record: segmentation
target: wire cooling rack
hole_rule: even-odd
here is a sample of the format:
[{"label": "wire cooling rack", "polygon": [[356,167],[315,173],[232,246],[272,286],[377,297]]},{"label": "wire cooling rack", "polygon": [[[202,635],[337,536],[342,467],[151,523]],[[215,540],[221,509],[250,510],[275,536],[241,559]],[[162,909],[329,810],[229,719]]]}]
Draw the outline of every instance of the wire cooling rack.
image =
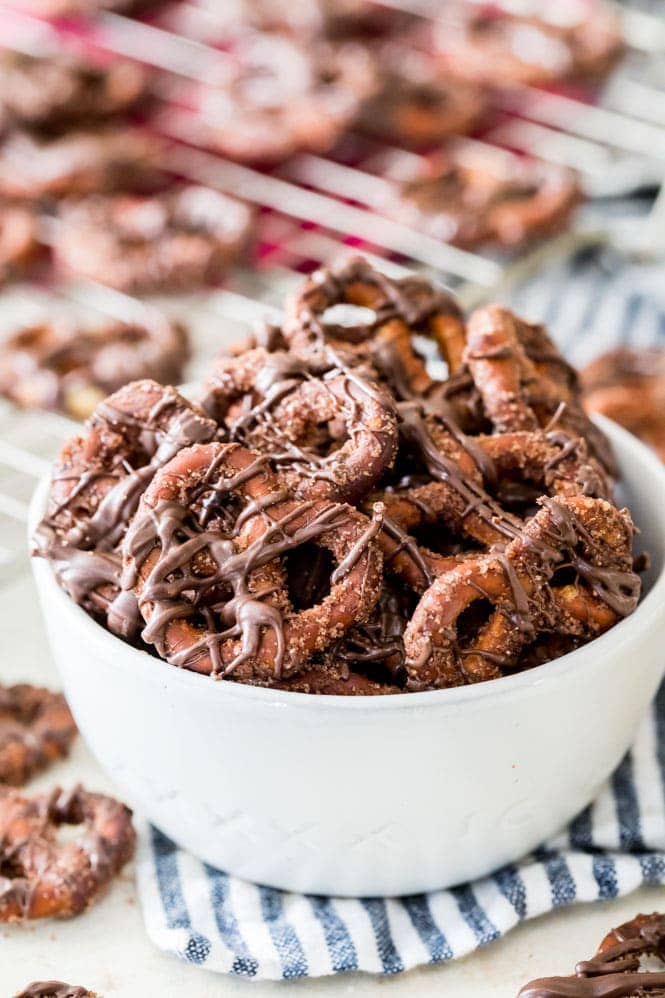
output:
[{"label": "wire cooling rack", "polygon": [[[0,45],[34,54],[52,55],[66,48],[97,49],[141,61],[160,71],[155,90],[157,109],[151,124],[168,140],[162,166],[175,175],[245,199],[260,208],[259,237],[254,266],[232,270],[223,286],[195,295],[151,298],[147,303],[89,281],[15,285],[0,294],[0,334],[56,311],[72,315],[98,312],[129,319],[146,306],[186,320],[192,332],[195,353],[188,377],[199,378],[213,354],[261,317],[277,315],[281,303],[307,272],[341,254],[360,251],[395,276],[416,268],[452,286],[466,306],[507,290],[534,270],[588,243],[610,241],[634,253],[665,248],[665,196],[656,197],[651,213],[622,219],[621,226],[598,220],[595,205],[645,188],[660,189],[665,175],[665,20],[646,10],[621,7],[629,53],[591,104],[574,93],[554,93],[531,88],[497,98],[494,124],[481,139],[457,139],[458,149],[466,155],[489,152],[509,168],[511,156],[525,153],[578,169],[590,202],[571,231],[518,256],[462,250],[426,236],[379,213],[391,174],[418,161],[417,154],[351,132],[329,156],[297,155],[269,172],[234,163],[205,147],[197,114],[174,101],[184,83],[212,79],[225,55],[213,45],[210,20],[201,1],[185,0],[164,6],[157,21],[141,21],[106,12],[91,20],[52,24],[27,14],[20,3],[0,3],[3,26]],[[44,474],[58,445],[76,430],[76,424],[57,415],[19,411],[7,402],[0,402],[0,584],[25,568],[25,522],[34,481]],[[447,17],[446,5],[418,0],[383,0],[383,6],[405,9],[424,18]],[[220,18],[215,17],[215,41],[220,37]]]}]

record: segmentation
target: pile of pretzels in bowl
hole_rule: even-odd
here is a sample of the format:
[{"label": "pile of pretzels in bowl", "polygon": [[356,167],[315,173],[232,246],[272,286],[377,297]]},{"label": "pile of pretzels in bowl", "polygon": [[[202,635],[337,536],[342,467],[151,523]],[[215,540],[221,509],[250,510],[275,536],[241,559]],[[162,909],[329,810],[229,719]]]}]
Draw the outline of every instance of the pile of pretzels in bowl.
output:
[{"label": "pile of pretzels in bowl", "polygon": [[[390,278],[358,256],[314,273],[288,304],[282,326],[267,326],[220,358],[194,401],[149,380],[130,383],[98,405],[83,433],[66,443],[53,472],[46,514],[35,532],[35,553],[50,560],[61,588],[111,632],[177,666],[224,680],[307,693],[370,695],[450,688],[499,678],[552,660],[605,632],[637,607],[641,588],[631,515],[613,501],[615,469],[609,442],[582,409],[576,373],[560,355],[542,326],[529,324],[497,304],[479,308],[466,321],[451,295],[423,277]],[[436,379],[425,356],[435,351],[448,368],[446,378]]]}]

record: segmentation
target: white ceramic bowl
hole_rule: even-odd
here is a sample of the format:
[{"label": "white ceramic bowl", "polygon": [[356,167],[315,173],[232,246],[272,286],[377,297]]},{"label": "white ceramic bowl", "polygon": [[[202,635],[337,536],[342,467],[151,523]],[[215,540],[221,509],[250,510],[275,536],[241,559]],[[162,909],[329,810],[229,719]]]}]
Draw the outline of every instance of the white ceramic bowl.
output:
[{"label": "white ceramic bowl", "polygon": [[[88,745],[128,799],[168,835],[197,856],[240,877],[291,890],[352,896],[402,894],[444,887],[476,877],[517,858],[558,830],[589,802],[629,746],[639,720],[656,689],[665,667],[665,470],[646,448],[618,427],[602,421],[615,446],[624,477],[625,493],[654,562],[649,592],[631,617],[582,649],[525,673],[470,687],[377,698],[347,698],[272,691],[213,680],[172,667],[122,642],[94,622],[59,589],[49,564],[34,558],[34,571],[52,648],[73,711]],[[32,526],[42,513],[47,485],[42,483],[33,501]]]}]

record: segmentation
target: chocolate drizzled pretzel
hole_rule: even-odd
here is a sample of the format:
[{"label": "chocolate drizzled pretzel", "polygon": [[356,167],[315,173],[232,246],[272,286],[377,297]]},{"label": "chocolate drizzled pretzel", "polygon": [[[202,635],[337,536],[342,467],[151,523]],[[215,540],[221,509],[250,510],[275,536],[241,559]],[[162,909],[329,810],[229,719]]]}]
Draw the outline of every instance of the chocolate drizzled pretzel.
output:
[{"label": "chocolate drizzled pretzel", "polygon": [[646,957],[654,957],[665,964],[665,915],[654,913],[650,915],[639,914],[633,919],[610,931],[601,943],[593,959],[577,963],[574,976],[542,978],[532,981],[520,990],[518,998],[645,998],[665,995],[665,970],[641,970],[641,960]]},{"label": "chocolate drizzled pretzel", "polygon": [[54,127],[89,120],[98,120],[130,109],[145,96],[148,80],[146,71],[140,64],[119,60],[104,66],[96,65],[63,55],[56,58],[40,58],[21,53],[5,51],[0,58],[0,102],[10,118],[31,127]]},{"label": "chocolate drizzled pretzel", "polygon": [[[270,685],[282,690],[323,695],[368,696],[397,693],[403,689],[405,680],[404,664],[403,631],[412,603],[407,592],[392,587],[389,580],[384,579],[379,599],[364,623],[356,623],[340,637],[336,639],[321,653],[317,653],[303,669],[295,674],[270,681]],[[312,599],[312,591],[324,594],[329,580],[327,566],[320,564],[325,559],[307,558],[299,558],[290,589],[295,589],[302,603],[306,606]]]},{"label": "chocolate drizzled pretzel", "polygon": [[291,354],[283,351],[269,352],[262,347],[235,358],[221,358],[213,375],[206,385],[203,407],[228,427],[229,437],[270,456],[290,489],[303,498],[325,498],[337,501],[357,501],[369,491],[392,464],[397,448],[397,422],[392,399],[388,393],[349,368],[329,371],[325,379],[312,377],[304,364]]},{"label": "chocolate drizzled pretzel", "polygon": [[376,90],[376,77],[373,60],[365,47],[353,43],[327,44],[315,40],[305,49],[290,38],[278,34],[248,33],[235,40],[231,53],[236,65],[219,87],[206,86],[200,90],[198,102],[207,141],[232,159],[254,162],[278,162],[298,151],[326,152],[356,116],[362,102]]},{"label": "chocolate drizzled pretzel", "polygon": [[589,364],[581,373],[584,405],[588,412],[598,412],[616,421],[654,448],[665,461],[665,349],[656,347],[642,350],[623,347],[606,353]]},{"label": "chocolate drizzled pretzel", "polygon": [[77,731],[73,718],[63,695],[49,690],[24,684],[19,684],[12,686],[0,686],[0,784],[19,786],[28,781],[33,774],[48,766],[52,762],[67,755]]},{"label": "chocolate drizzled pretzel", "polygon": [[537,430],[481,436],[473,440],[473,444],[492,464],[498,497],[504,505],[529,499],[529,485],[532,495],[585,495],[603,498],[611,497],[611,487],[604,469],[598,461],[589,454],[586,442],[583,438],[569,436],[566,432]]},{"label": "chocolate drizzled pretzel", "polygon": [[57,320],[19,329],[0,347],[0,392],[21,406],[59,411],[76,419],[85,419],[106,395],[117,390],[129,381],[150,378],[164,384],[181,382],[183,367],[188,355],[188,336],[183,326],[156,315],[142,324],[108,321],[100,325],[83,327]]},{"label": "chocolate drizzled pretzel", "polygon": [[459,154],[442,154],[414,175],[397,182],[395,191],[383,199],[382,206],[387,214],[412,227],[444,241],[467,248],[490,244],[513,248],[558,231],[568,223],[581,198],[579,185],[572,171],[554,165],[516,160],[509,171],[498,170],[496,162],[488,155],[483,159],[476,152],[473,162],[467,163]]},{"label": "chocolate drizzled pretzel", "polygon": [[606,439],[585,414],[582,407],[580,387],[575,373],[554,349],[551,343],[543,345],[544,329],[525,322],[506,309],[493,305],[476,310],[470,317],[467,328],[467,343],[464,358],[481,399],[485,414],[497,432],[530,431],[541,427],[563,431],[573,438],[583,437],[587,441],[590,451],[612,474],[615,470],[614,459]]},{"label": "chocolate drizzled pretzel", "polygon": [[407,147],[418,148],[435,146],[450,136],[468,134],[478,125],[488,110],[487,96],[479,87],[464,81],[442,78],[431,58],[413,50],[389,43],[378,53],[382,74],[380,92],[366,104],[359,122],[364,131]]},{"label": "chocolate drizzled pretzel", "polygon": [[39,981],[33,982],[14,996],[14,998],[98,998],[97,993],[89,991],[83,987],[74,985],[70,985],[63,982],[51,980],[52,981]]},{"label": "chocolate drizzled pretzel", "polygon": [[[125,537],[123,586],[134,588],[146,623],[142,637],[170,662],[197,671],[249,681],[269,680],[293,673],[353,624],[364,619],[379,595],[381,556],[373,540],[380,527],[380,515],[371,522],[350,507],[323,501],[294,501],[278,476],[268,470],[268,459],[235,444],[211,444],[184,449],[155,476]],[[315,605],[298,611],[289,607],[282,584],[281,557],[308,542],[329,549],[335,562],[330,593]]]},{"label": "chocolate drizzled pretzel", "polygon": [[63,982],[51,980],[52,981],[37,981],[33,982],[14,996],[14,998],[98,998],[97,993],[90,991],[83,987],[74,985],[70,985]]},{"label": "chocolate drizzled pretzel", "polygon": [[621,53],[623,45],[620,21],[610,8],[601,3],[579,3],[578,18],[558,23],[552,18],[512,14],[496,6],[478,10],[457,8],[454,17],[443,19],[434,31],[434,43],[444,62],[446,70],[462,77],[498,86],[541,85],[564,79],[599,78],[609,71]]},{"label": "chocolate drizzled pretzel", "polygon": [[187,289],[218,280],[226,270],[247,249],[252,223],[252,212],[246,205],[211,189],[191,186],[166,194],[140,198],[122,195],[94,198],[62,207],[54,248],[58,262],[70,271],[129,292]]},{"label": "chocolate drizzled pretzel", "polygon": [[[65,447],[54,481],[48,514],[38,532],[39,553],[51,559],[61,585],[112,631],[150,648],[171,664],[224,679],[299,692],[362,695],[437,688],[492,679],[544,663],[593,639],[635,608],[641,589],[632,558],[633,521],[613,503],[613,472],[608,444],[581,409],[578,379],[540,326],[529,324],[496,305],[476,311],[467,325],[447,293],[421,278],[390,279],[357,257],[316,273],[290,303],[283,327],[267,326],[220,359],[203,392],[203,409],[150,382],[131,385],[99,407],[85,434]],[[434,340],[450,374],[434,381],[413,341],[421,333]]]},{"label": "chocolate drizzled pretzel", "polygon": [[[0,921],[9,922],[48,917],[71,917],[84,911],[130,859],[134,852],[135,836],[129,809],[114,799],[77,788],[68,792],[56,788],[51,793],[27,798],[13,790],[0,791]],[[57,839],[58,828],[63,825],[80,826],[80,832],[62,846]]]},{"label": "chocolate drizzled pretzel", "polygon": [[[579,496],[540,500],[541,510],[527,522],[519,535],[504,548],[496,547],[439,576],[423,596],[405,631],[406,667],[412,689],[457,685],[499,677],[503,670],[515,664],[521,648],[543,630],[597,635],[634,610],[639,594],[639,578],[632,570],[631,544],[634,530],[630,515],[603,500]],[[467,644],[458,627],[464,611],[481,601],[489,601],[493,610]],[[570,567],[574,572],[573,581],[557,580],[557,570]]]},{"label": "chocolate drizzled pretzel", "polygon": [[7,204],[0,207],[0,284],[25,275],[41,254],[38,219],[30,207],[17,204]]},{"label": "chocolate drizzled pretzel", "polygon": [[449,293],[420,277],[391,278],[374,269],[363,257],[353,257],[336,265],[316,271],[289,304],[283,333],[291,349],[317,366],[327,367],[330,363],[330,350],[348,362],[369,362],[399,399],[410,399],[414,394],[425,395],[435,386],[422,360],[411,343],[414,333],[424,334],[434,340],[452,372],[459,370],[464,344],[464,329],[459,308]]},{"label": "chocolate drizzled pretzel", "polygon": [[417,403],[398,404],[401,440],[416,454],[426,473],[426,481],[416,473],[414,483],[393,485],[374,498],[383,501],[386,512],[380,540],[387,570],[396,574],[418,592],[422,592],[438,575],[467,559],[454,550],[444,553],[435,553],[415,542],[412,535],[444,525],[454,538],[465,537],[482,546],[501,544],[518,536],[523,526],[520,516],[528,512],[540,495],[611,497],[611,487],[600,464],[588,454],[585,441],[557,431],[539,431],[467,436],[447,419],[435,413],[425,413]]},{"label": "chocolate drizzled pretzel", "polygon": [[140,191],[153,188],[160,176],[156,164],[162,149],[162,142],[142,130],[117,126],[74,131],[58,136],[36,136],[26,131],[12,130],[0,143],[0,195],[6,198],[30,200],[84,195],[102,191],[123,190]]},{"label": "chocolate drizzled pretzel", "polygon": [[388,571],[394,572],[420,593],[442,572],[458,564],[460,559],[456,552],[439,555],[415,544],[410,534],[425,526],[445,526],[455,534],[471,538],[484,546],[514,538],[521,528],[521,520],[503,510],[485,489],[484,478],[495,479],[494,467],[475,446],[475,441],[458,432],[451,432],[448,423],[433,414],[426,414],[417,402],[399,404],[401,439],[418,457],[426,472],[425,482],[411,483],[392,486],[379,496],[387,509],[381,539]]},{"label": "chocolate drizzled pretzel", "polygon": [[60,584],[93,615],[101,617],[114,632],[130,638],[137,633],[139,618],[133,594],[119,592],[120,562],[118,546],[139,503],[142,493],[157,471],[184,447],[214,438],[217,426],[173,388],[165,388],[150,380],[130,384],[98,405],[87,425],[87,434],[71,439],[64,447],[53,473],[47,514],[37,530],[35,538],[36,553],[53,561]]}]

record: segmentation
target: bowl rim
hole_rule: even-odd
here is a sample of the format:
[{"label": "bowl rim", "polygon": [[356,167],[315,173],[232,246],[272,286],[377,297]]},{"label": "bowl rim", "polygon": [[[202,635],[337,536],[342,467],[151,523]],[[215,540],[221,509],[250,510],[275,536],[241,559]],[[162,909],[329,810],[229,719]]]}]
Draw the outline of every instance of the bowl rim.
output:
[{"label": "bowl rim", "polygon": [[[116,646],[114,661],[145,673],[147,678],[157,682],[177,684],[208,696],[219,696],[242,702],[252,702],[275,708],[313,708],[351,713],[361,712],[375,714],[387,711],[457,707],[468,702],[484,702],[495,698],[529,693],[535,688],[555,683],[572,670],[578,671],[588,659],[629,643],[651,627],[662,611],[665,600],[665,552],[662,565],[649,590],[633,614],[617,623],[608,631],[579,648],[556,659],[516,674],[465,686],[388,695],[340,695],[316,694],[254,686],[236,682],[216,681],[195,672],[173,666],[163,660],[129,644],[107,630],[84,611],[58,584],[50,563],[44,559],[31,556],[33,571],[40,594],[55,599],[64,619],[70,617],[72,628],[83,629],[88,640]],[[659,488],[665,496],[665,467],[654,452],[633,435],[606,417],[594,416],[594,421],[607,433],[612,443],[616,441],[632,450],[654,478],[653,489]],[[28,543],[43,512],[50,474],[41,478],[31,498],[28,522]],[[124,649],[121,656],[118,645]]]}]

